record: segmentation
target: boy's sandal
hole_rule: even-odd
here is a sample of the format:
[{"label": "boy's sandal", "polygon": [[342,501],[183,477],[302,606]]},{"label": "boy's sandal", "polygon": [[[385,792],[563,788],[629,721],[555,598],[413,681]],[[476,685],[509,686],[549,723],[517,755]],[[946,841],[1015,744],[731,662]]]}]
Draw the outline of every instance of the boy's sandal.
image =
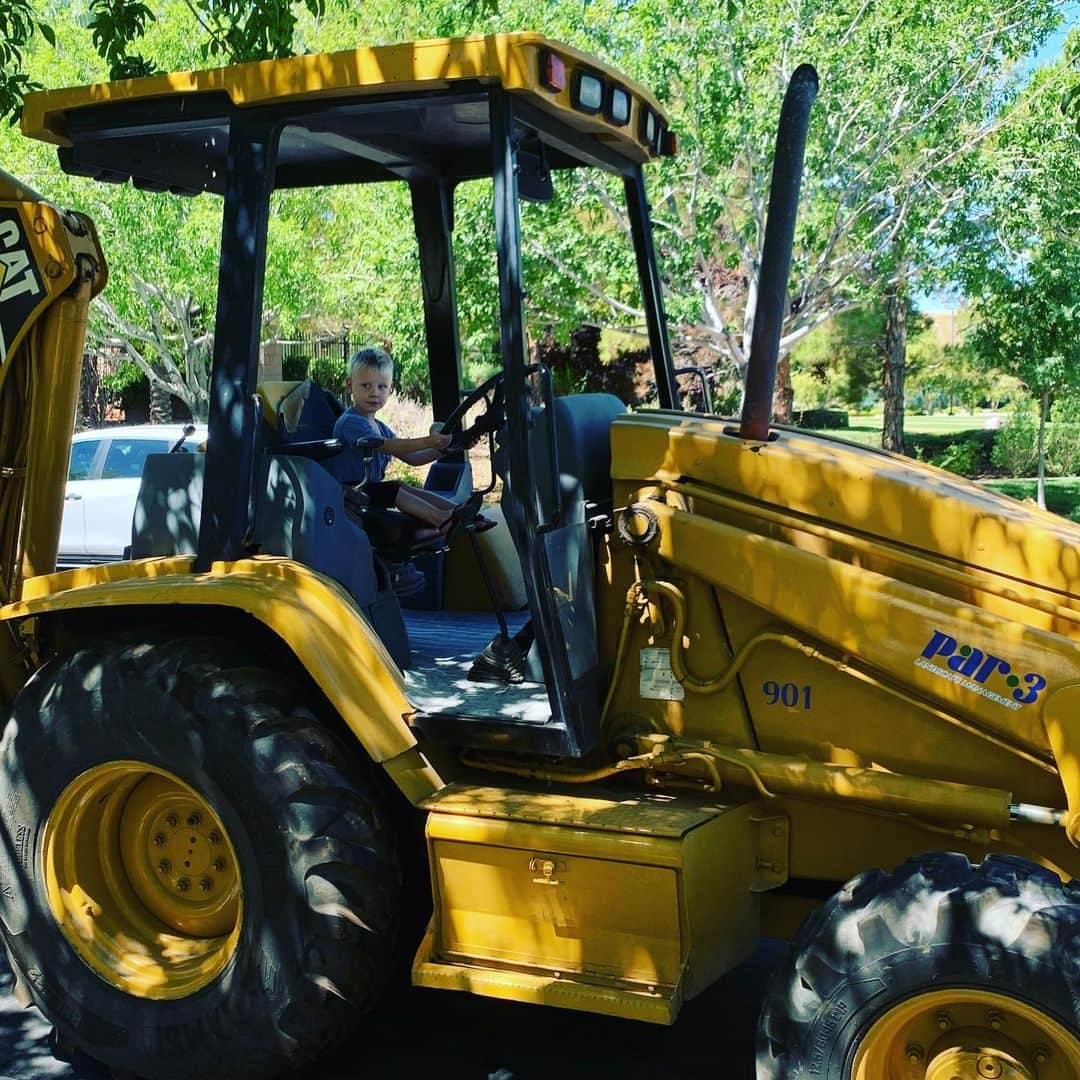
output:
[{"label": "boy's sandal", "polygon": [[473,493],[465,502],[455,506],[445,527],[445,538],[448,543],[477,519],[482,501],[482,496]]}]

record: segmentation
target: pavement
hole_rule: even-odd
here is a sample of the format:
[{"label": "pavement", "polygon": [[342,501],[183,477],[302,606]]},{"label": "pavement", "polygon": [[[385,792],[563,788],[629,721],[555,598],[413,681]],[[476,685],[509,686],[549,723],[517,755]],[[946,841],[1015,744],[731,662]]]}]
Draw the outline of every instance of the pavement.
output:
[{"label": "pavement", "polygon": [[[757,1012],[770,972],[784,956],[784,944],[766,940],[751,959],[725,976],[706,992],[685,1005],[677,1023],[669,1028],[555,1009],[527,1006],[444,991],[411,989],[391,1009],[328,1059],[296,1076],[292,1080],[345,1080],[360,1075],[377,1080],[409,1080],[436,1076],[443,1080],[518,1080],[613,1077],[623,1080],[716,1080],[753,1080],[753,1049]],[[49,1047],[50,1028],[36,1008],[23,1009],[11,994],[11,973],[0,963],[0,1080],[59,1078],[66,1080],[107,1080],[107,1073],[93,1062],[61,1063],[52,1057]]]}]

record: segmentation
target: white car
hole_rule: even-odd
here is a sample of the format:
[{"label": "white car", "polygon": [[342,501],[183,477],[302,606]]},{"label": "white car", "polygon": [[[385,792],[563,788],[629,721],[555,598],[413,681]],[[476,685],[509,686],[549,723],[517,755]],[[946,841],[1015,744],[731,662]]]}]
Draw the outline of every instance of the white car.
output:
[{"label": "white car", "polygon": [[179,444],[179,452],[192,452],[205,443],[208,434],[205,426],[195,426],[194,432],[185,438],[185,424],[118,426],[77,433],[73,438],[57,562],[60,568],[120,560],[131,543],[133,518],[144,462],[148,454],[167,453]]}]

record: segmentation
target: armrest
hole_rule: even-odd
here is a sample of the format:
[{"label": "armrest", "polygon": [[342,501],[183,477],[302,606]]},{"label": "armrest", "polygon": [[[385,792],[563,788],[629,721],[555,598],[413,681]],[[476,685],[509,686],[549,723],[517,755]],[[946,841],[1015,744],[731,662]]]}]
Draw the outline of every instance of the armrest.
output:
[{"label": "armrest", "polygon": [[342,439],[331,438],[322,440],[302,441],[290,443],[268,449],[268,453],[278,456],[298,456],[316,460],[324,460],[335,456],[343,451],[346,447],[346,443]]}]

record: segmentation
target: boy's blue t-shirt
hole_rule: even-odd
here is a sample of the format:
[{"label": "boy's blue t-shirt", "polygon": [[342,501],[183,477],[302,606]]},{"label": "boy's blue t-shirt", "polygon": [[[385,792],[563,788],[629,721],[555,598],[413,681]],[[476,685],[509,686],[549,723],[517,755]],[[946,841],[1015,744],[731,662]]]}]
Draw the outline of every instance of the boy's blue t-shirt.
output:
[{"label": "boy's blue t-shirt", "polygon": [[[358,479],[364,478],[364,451],[352,448],[352,444],[359,438],[376,437],[387,439],[395,438],[395,433],[384,423],[376,418],[370,418],[358,412],[354,406],[343,413],[335,422],[333,437],[343,439],[350,447],[341,453],[341,460],[350,462],[355,472],[349,471]],[[369,482],[382,482],[392,455],[380,450],[374,450],[366,476]]]}]

